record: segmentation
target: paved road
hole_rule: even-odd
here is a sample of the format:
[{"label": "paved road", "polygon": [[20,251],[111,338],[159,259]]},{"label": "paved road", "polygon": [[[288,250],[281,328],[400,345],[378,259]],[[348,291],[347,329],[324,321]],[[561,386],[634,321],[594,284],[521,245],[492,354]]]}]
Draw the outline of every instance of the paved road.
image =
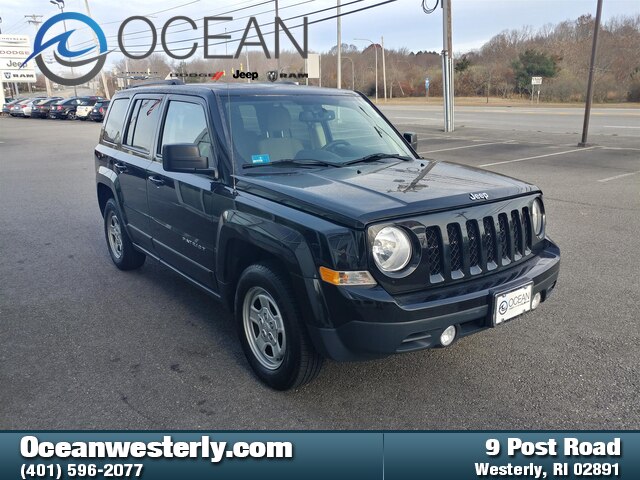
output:
[{"label": "paved road", "polygon": [[[534,106],[528,107],[458,107],[455,112],[455,125],[460,128],[472,128],[480,130],[486,130],[489,135],[499,132],[511,132],[509,138],[514,135],[523,139],[538,137],[543,134],[547,137],[552,134],[554,137],[567,136],[573,137],[573,143],[577,143],[581,136],[584,118],[584,109],[575,107],[555,108]],[[637,146],[640,135],[640,110],[623,108],[593,108],[589,130],[591,140],[604,145],[614,145],[631,140]],[[384,112],[397,124],[407,124],[438,128],[443,126],[443,109],[441,105],[410,106],[401,106],[393,105],[385,106],[381,103]]]},{"label": "paved road", "polygon": [[640,428],[640,330],[638,322],[640,209],[640,140],[627,129],[605,131],[608,123],[633,127],[638,110],[603,117],[602,129],[593,136],[602,146],[576,151],[577,136],[526,130],[532,118],[546,131],[554,122],[573,131],[576,119],[549,114],[486,113],[460,109],[458,119],[466,124],[452,134],[441,133],[439,124],[400,118],[417,116],[414,108],[386,108],[401,130],[417,130],[421,136],[420,151],[433,158],[478,165],[539,184],[545,191],[550,233],[564,252],[560,282],[552,298],[535,313],[501,327],[463,340],[450,349],[419,352],[368,363],[340,364],[329,362],[315,383],[289,393],[272,392],[257,382],[248,369],[228,316],[217,303],[151,260],[139,272],[123,273],[114,268],[108,256],[95,197],[92,152],[99,125],[77,122],[0,119],[0,274],[0,428],[45,429],[101,428],[316,429],[531,429],[580,428],[607,429]]}]

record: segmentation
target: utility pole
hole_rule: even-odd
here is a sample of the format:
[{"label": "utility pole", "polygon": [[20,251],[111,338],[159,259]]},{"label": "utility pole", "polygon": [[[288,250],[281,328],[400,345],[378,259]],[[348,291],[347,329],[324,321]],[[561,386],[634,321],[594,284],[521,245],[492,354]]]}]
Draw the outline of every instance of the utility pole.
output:
[{"label": "utility pole", "polygon": [[454,71],[453,66],[452,33],[451,10],[451,0],[442,0],[443,16],[443,46],[442,59],[443,81],[443,89],[445,121],[444,132],[452,132],[454,128],[454,86],[453,75]]},{"label": "utility pole", "polygon": [[383,81],[384,95],[385,103],[387,100],[387,85],[386,68],[385,53],[384,42],[384,38],[385,37],[381,36],[382,61],[383,77]]},{"label": "utility pole", "polygon": [[[32,14],[34,15],[25,15],[24,17],[28,19],[27,22],[35,26],[37,32],[39,26],[42,22],[42,15],[38,15]],[[45,75],[45,82],[47,94],[48,98],[52,96],[52,89],[51,84],[49,79]]]},{"label": "utility pole", "polygon": [[337,0],[337,88],[340,89],[342,88],[342,53],[341,26],[341,0]]},{"label": "utility pole", "polygon": [[[101,70],[100,74],[103,85],[104,91],[106,98],[110,100],[111,96],[109,90],[106,77],[104,70]],[[84,0],[86,12],[89,17],[92,17],[89,5],[88,0]],[[99,48],[99,42],[94,31],[93,35],[96,46]]]},{"label": "utility pole", "polygon": [[595,71],[596,67],[597,45],[602,13],[603,0],[598,0],[594,31],[589,73],[587,95],[585,107],[585,112],[582,136],[581,141],[578,145],[580,147],[587,147],[587,142],[590,118],[593,96],[593,87]]}]

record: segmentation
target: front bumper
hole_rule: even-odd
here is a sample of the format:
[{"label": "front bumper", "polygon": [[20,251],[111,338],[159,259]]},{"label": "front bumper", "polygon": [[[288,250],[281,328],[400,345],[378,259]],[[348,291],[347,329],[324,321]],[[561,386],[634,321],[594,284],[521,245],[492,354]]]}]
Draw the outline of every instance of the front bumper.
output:
[{"label": "front bumper", "polygon": [[556,284],[560,263],[560,249],[547,238],[544,250],[525,262],[495,274],[474,279],[459,284],[402,295],[392,296],[379,286],[373,288],[328,286],[325,290],[326,307],[335,327],[330,328],[308,325],[309,332],[315,346],[324,356],[340,361],[364,360],[439,346],[440,334],[450,325],[456,325],[459,338],[490,328],[492,324],[494,295],[533,282],[533,294],[540,292],[543,302],[548,298]]}]

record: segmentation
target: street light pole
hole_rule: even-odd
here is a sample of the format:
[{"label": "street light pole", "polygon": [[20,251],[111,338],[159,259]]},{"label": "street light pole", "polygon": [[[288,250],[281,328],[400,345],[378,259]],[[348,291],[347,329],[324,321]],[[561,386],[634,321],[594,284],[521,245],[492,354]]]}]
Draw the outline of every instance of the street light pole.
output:
[{"label": "street light pole", "polygon": [[578,145],[579,147],[583,147],[587,146],[587,142],[591,109],[593,97],[593,86],[595,70],[596,66],[595,65],[597,53],[597,48],[598,36],[600,28],[603,2],[602,0],[598,0],[593,39],[592,51],[591,55],[589,76],[588,81],[587,95],[585,107],[585,112],[582,136],[581,141]]},{"label": "street light pole", "polygon": [[387,85],[386,68],[385,53],[384,42],[384,38],[385,37],[381,36],[382,58],[383,80],[384,95],[385,103],[387,100]]},{"label": "street light pole", "polygon": [[378,101],[378,59],[377,46],[372,40],[360,38],[359,38],[354,39],[354,40],[370,42],[373,47],[374,47],[375,53],[375,94],[376,104]]},{"label": "street light pole", "polygon": [[454,130],[454,107],[453,103],[454,99],[453,62],[452,39],[451,4],[451,0],[443,0],[442,4],[443,12],[443,46],[442,59],[443,81],[443,90],[445,117],[445,132],[450,132]]},{"label": "street light pole", "polygon": [[[50,3],[56,6],[60,9],[61,13],[64,13],[64,7],[65,5],[64,0],[50,0]],[[67,32],[66,22],[67,21],[63,20],[63,25],[65,33]],[[77,96],[77,89],[75,85],[73,87],[74,92],[74,96],[78,97]],[[70,66],[71,70],[72,77],[75,77],[74,68]]]},{"label": "street light pole", "polygon": [[342,57],[345,59],[350,61],[352,66],[352,90],[355,90],[355,69],[353,59],[349,57]]}]

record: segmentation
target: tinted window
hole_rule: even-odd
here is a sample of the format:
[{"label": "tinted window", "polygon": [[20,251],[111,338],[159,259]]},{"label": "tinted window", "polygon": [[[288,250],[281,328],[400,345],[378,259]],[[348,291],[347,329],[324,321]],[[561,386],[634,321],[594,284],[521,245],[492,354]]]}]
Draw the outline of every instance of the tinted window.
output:
[{"label": "tinted window", "polygon": [[127,131],[125,144],[133,147],[142,149],[150,152],[153,144],[155,129],[160,113],[159,105],[161,101],[160,99],[140,99],[135,101],[131,118]]},{"label": "tinted window", "polygon": [[105,124],[103,139],[108,142],[115,143],[120,143],[122,140],[122,132],[129,99],[124,99],[118,99],[113,101],[112,107],[109,111],[109,115]]},{"label": "tinted window", "polygon": [[205,114],[203,107],[199,104],[176,101],[171,101],[168,108],[164,126],[160,148],[160,153],[163,145],[187,143],[188,144],[197,144],[201,155],[206,157],[211,160],[213,157],[212,147],[207,125]]}]

